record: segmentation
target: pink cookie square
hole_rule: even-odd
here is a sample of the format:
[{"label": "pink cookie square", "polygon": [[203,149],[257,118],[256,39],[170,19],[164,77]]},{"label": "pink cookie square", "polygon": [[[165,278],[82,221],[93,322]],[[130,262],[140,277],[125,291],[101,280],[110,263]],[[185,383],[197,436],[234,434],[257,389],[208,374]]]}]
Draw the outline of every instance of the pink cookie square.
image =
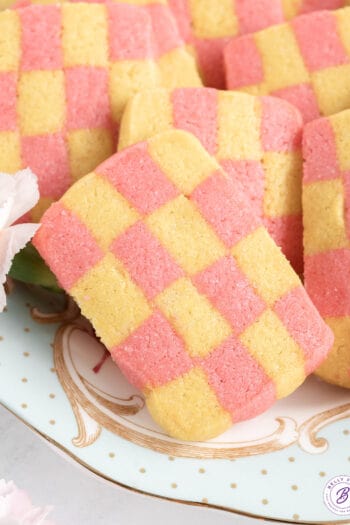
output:
[{"label": "pink cookie square", "polygon": [[113,359],[118,365],[124,374],[135,387],[141,389],[163,385],[189,371],[192,367],[192,361],[185,349],[183,341],[177,336],[168,322],[159,311],[157,311],[149,318],[121,344],[111,350],[111,354]]},{"label": "pink cookie square", "polygon": [[252,33],[269,26],[281,23],[284,21],[284,17],[282,7],[281,0],[256,0],[252,1],[242,0],[235,0],[235,10],[239,23],[239,30],[240,34]]},{"label": "pink cookie square", "polygon": [[260,221],[256,215],[252,212],[252,208],[249,201],[241,189],[235,185],[233,180],[225,176],[224,172],[218,171],[199,185],[191,195],[191,200],[195,202],[204,217],[213,228],[222,241],[230,248],[234,246],[237,242],[253,231],[260,225]]},{"label": "pink cookie square", "polygon": [[335,134],[329,119],[325,118],[321,118],[306,125],[304,129],[303,138],[303,155],[304,159],[303,172],[303,182],[306,183],[337,178],[340,176],[340,170],[338,164],[337,155]]},{"label": "pink cookie square", "polygon": [[108,74],[107,70],[103,68],[83,67],[74,67],[65,70],[67,110],[67,127],[69,130],[76,129],[104,127],[110,127],[111,123],[111,115],[108,86]]},{"label": "pink cookie square", "polygon": [[274,402],[276,398],[274,385],[265,372],[236,337],[232,335],[204,360],[202,360],[201,365],[207,375],[210,386],[215,392],[223,408],[230,412],[235,422],[253,417],[267,409]]},{"label": "pink cookie square", "polygon": [[167,5],[155,4],[146,5],[145,8],[151,19],[153,28],[153,34],[156,56],[160,56],[183,45],[183,41],[181,40],[177,26],[174,18],[169,7]]},{"label": "pink cookie square", "polygon": [[302,0],[302,3],[300,13],[309,13],[314,11],[325,10],[331,10],[338,9],[344,7],[344,0]]},{"label": "pink cookie square", "polygon": [[116,188],[140,213],[145,214],[151,213],[164,204],[177,196],[179,192],[149,155],[147,143],[143,142],[124,150],[117,155],[111,157],[98,167],[98,173],[106,177]]},{"label": "pink cookie square", "polygon": [[329,11],[317,12],[311,15],[296,17],[291,23],[295,35],[302,54],[303,59],[307,67],[310,71],[314,71],[343,64],[348,63],[349,59],[337,31],[337,24],[335,16]]},{"label": "pink cookie square", "polygon": [[260,316],[266,307],[264,301],[256,294],[248,279],[238,267],[233,257],[227,256],[214,263],[214,264],[194,277],[193,281],[200,293],[205,295],[215,307],[230,323],[236,334],[240,334]]},{"label": "pink cookie square", "polygon": [[343,183],[345,198],[345,212],[344,210],[345,216],[347,235],[350,240],[350,171],[345,171],[347,172],[343,172]]},{"label": "pink cookie square", "polygon": [[173,114],[173,123],[175,128],[182,129],[195,135],[210,154],[215,155],[217,148],[217,118],[218,100],[217,91],[213,89],[197,88],[181,88],[173,91],[171,95]]},{"label": "pink cookie square", "polygon": [[309,122],[320,117],[320,113],[316,96],[311,85],[309,84],[299,84],[297,85],[278,90],[272,93],[272,95],[279,97],[294,105],[301,113],[304,123]]},{"label": "pink cookie square", "polygon": [[241,160],[223,160],[220,163],[223,168],[233,181],[236,187],[240,189],[243,192],[250,203],[252,211],[257,217],[262,217],[263,213],[263,200],[265,188],[265,174],[261,163],[257,161]]},{"label": "pink cookie square", "polygon": [[334,337],[330,329],[324,322],[303,288],[299,286],[285,295],[275,303],[274,310],[283,323],[292,337],[303,351],[305,358],[305,370],[306,374],[310,374],[320,365],[327,355],[332,346]]},{"label": "pink cookie square", "polygon": [[302,215],[287,215],[289,216],[275,217],[265,217],[263,220],[265,226],[277,245],[281,248],[283,253],[291,264],[296,273],[301,276],[303,275],[303,232]]},{"label": "pink cookie square", "polygon": [[303,121],[301,115],[295,107],[285,101],[272,97],[261,97],[262,112],[261,127],[261,140],[264,151],[271,152],[287,152],[300,150],[301,142],[303,126]]},{"label": "pink cookie square", "polygon": [[233,89],[254,85],[261,83],[264,79],[264,73],[262,59],[255,41],[253,35],[247,35],[243,37],[232,39],[225,48],[224,53],[224,58],[227,89]]},{"label": "pink cookie square", "polygon": [[53,70],[62,68],[63,63],[61,41],[61,10],[59,6],[52,5],[42,6],[38,5],[27,9],[19,9],[18,12],[21,22],[21,47],[22,51],[21,62],[21,67],[23,71],[38,70]]},{"label": "pink cookie square", "polygon": [[57,201],[45,213],[41,220],[41,225],[32,242],[56,276],[59,282],[64,289],[68,291],[86,272],[100,261],[103,257],[103,253],[89,231],[79,218]]},{"label": "pink cookie square", "polygon": [[110,28],[109,33],[110,43],[110,58],[112,61],[133,60],[140,60],[152,57],[153,53],[151,20],[145,9],[138,6],[134,6],[123,4],[119,4],[108,2],[106,6],[108,13]]},{"label": "pink cookie square", "polygon": [[23,165],[30,167],[37,176],[39,185],[40,195],[43,197],[50,197],[56,199],[60,198],[63,194],[70,186],[72,182],[70,175],[70,170],[68,154],[64,136],[59,133],[55,134],[49,134],[40,136],[22,137],[21,142],[21,148]]},{"label": "pink cookie square", "polygon": [[305,257],[305,287],[311,299],[323,317],[337,317],[350,315],[350,249],[339,249]]},{"label": "pink cookie square", "polygon": [[110,249],[125,266],[133,279],[136,283],[143,291],[149,300],[153,298],[167,287],[174,281],[183,275],[183,271],[176,263],[167,251],[153,235],[142,222],[138,222],[130,228],[113,242]]},{"label": "pink cookie square", "polygon": [[168,0],[168,4],[175,18],[180,34],[182,38],[186,43],[190,41],[192,35],[191,18],[188,2],[187,0]]},{"label": "pink cookie square", "polygon": [[205,86],[223,90],[226,86],[223,53],[224,48],[230,40],[230,37],[206,39],[202,39],[193,37],[192,42],[196,51],[196,56],[199,68],[199,70]]},{"label": "pink cookie square", "polygon": [[14,131],[17,127],[17,114],[16,110],[17,102],[17,73],[6,72],[4,73],[0,73],[0,92],[2,95],[0,98],[0,131]]}]

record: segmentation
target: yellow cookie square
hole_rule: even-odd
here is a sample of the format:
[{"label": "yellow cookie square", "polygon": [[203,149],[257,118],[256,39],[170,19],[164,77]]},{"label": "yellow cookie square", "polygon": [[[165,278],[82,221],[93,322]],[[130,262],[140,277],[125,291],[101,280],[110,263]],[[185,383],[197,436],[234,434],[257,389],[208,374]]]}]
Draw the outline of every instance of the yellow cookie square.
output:
[{"label": "yellow cookie square", "polygon": [[0,131],[0,171],[6,173],[14,173],[19,170],[22,166],[21,153],[21,144],[20,137],[18,132]]},{"label": "yellow cookie square", "polygon": [[157,134],[173,128],[173,122],[172,107],[170,99],[170,92],[164,89],[157,89],[155,90],[148,90],[137,94],[128,102],[122,117],[119,136],[118,150],[147,139]]},{"label": "yellow cookie square", "polygon": [[113,135],[111,130],[99,128],[93,129],[85,129],[70,131],[67,134],[70,167],[72,178],[76,180],[92,171],[103,161],[115,153],[115,148]]},{"label": "yellow cookie square", "polygon": [[108,40],[108,24],[106,6],[98,4],[75,4],[64,3],[62,6],[62,19],[63,29],[62,36],[63,58],[65,67],[78,66],[87,66],[106,67],[108,64],[109,51]]},{"label": "yellow cookie square", "polygon": [[18,69],[21,55],[21,36],[20,21],[16,10],[10,11],[11,10],[1,13],[0,22],[0,72],[15,71]]},{"label": "yellow cookie square", "polygon": [[328,382],[333,383],[348,388],[350,387],[350,377],[348,372],[350,368],[350,319],[349,315],[344,317],[336,318],[326,318],[325,320],[327,324],[332,330],[335,337],[334,344],[330,353],[327,358],[317,370],[315,373]]},{"label": "yellow cookie square", "polygon": [[112,114],[115,121],[119,123],[126,104],[131,97],[140,91],[153,88],[159,85],[159,72],[155,62],[151,60],[134,60],[126,61],[113,62],[110,67],[109,86]]},{"label": "yellow cookie square", "polygon": [[215,159],[208,154],[196,138],[192,135],[188,133],[174,131],[167,134],[168,139],[166,141],[164,135],[159,135],[149,140],[148,145],[148,151],[155,162],[159,165],[161,169],[180,191],[186,195],[190,195],[197,186],[220,168]]},{"label": "yellow cookie square", "polygon": [[265,152],[263,158],[263,162],[265,177],[264,208],[264,214],[268,217],[279,217],[301,213],[301,189],[302,159],[301,154],[297,152],[280,153],[274,152]]},{"label": "yellow cookie square", "polygon": [[291,27],[287,24],[284,24],[271,27],[255,34],[254,38],[263,60],[263,67],[265,76],[265,80],[270,92],[309,81],[309,74],[304,64],[301,53]]},{"label": "yellow cookie square", "polygon": [[219,313],[204,296],[200,295],[194,285],[188,279],[184,278],[178,280],[159,295],[156,297],[156,303],[172,325],[185,342],[188,353],[193,357],[197,356],[204,357],[231,335],[232,331],[229,325]]},{"label": "yellow cookie square", "polygon": [[57,132],[63,129],[65,122],[65,94],[64,73],[61,71],[34,71],[22,73],[18,83],[18,112],[21,132],[25,136],[31,136]]},{"label": "yellow cookie square", "polygon": [[330,118],[329,121],[334,131],[335,141],[336,143],[337,159],[341,170],[344,171],[350,170],[350,153],[349,142],[350,120],[350,109],[337,114]]},{"label": "yellow cookie square", "polygon": [[282,0],[282,8],[285,19],[288,20],[293,18],[299,14],[301,9],[303,0]]},{"label": "yellow cookie square", "polygon": [[42,217],[45,212],[51,205],[54,201],[54,199],[49,197],[40,197],[39,202],[31,209],[30,214],[31,218],[33,222],[40,222],[41,217]]},{"label": "yellow cookie square", "polygon": [[187,373],[165,385],[156,388],[147,395],[146,402],[152,417],[168,434],[176,438],[192,441],[210,439],[227,430],[232,424],[232,420],[229,414],[221,406],[215,394],[209,386],[207,378],[201,369],[194,368]]},{"label": "yellow cookie square", "polygon": [[223,245],[203,218],[194,205],[181,195],[157,210],[146,219],[147,224],[153,233],[160,241],[185,271],[191,274],[199,272],[224,255],[225,249]]},{"label": "yellow cookie square", "polygon": [[259,363],[274,383],[276,388],[276,395],[278,399],[285,397],[291,393],[304,381],[305,377],[304,359],[303,352],[289,334],[287,330],[275,313],[270,310],[266,310],[258,319],[258,320],[247,328],[240,338],[251,354]]},{"label": "yellow cookie square", "polygon": [[88,228],[92,233],[102,249],[107,250],[113,240],[139,219],[139,215],[131,206],[125,198],[106,180],[95,173],[91,173],[83,178],[66,192],[62,199],[65,206],[74,212]]},{"label": "yellow cookie square", "polygon": [[350,65],[339,65],[341,66],[332,67],[311,73],[312,84],[316,97],[321,115],[330,115],[341,111],[350,107]]},{"label": "yellow cookie square", "polygon": [[78,303],[84,316],[91,320],[98,335],[106,346],[111,349],[123,341],[151,315],[151,310],[140,289],[136,286],[120,263],[112,254],[108,253],[98,264],[91,269],[71,288],[70,293]]},{"label": "yellow cookie square", "polygon": [[320,181],[303,186],[303,209],[304,213],[303,217],[304,229],[304,249],[306,255],[313,255],[324,251],[343,248],[349,246],[349,241],[347,237],[344,213],[344,191],[342,179],[332,179],[334,180]]},{"label": "yellow cookie square", "polygon": [[[348,55],[350,55],[350,35],[349,31],[350,17],[350,9],[338,9],[333,12],[333,16],[335,17],[337,23],[338,35],[339,35],[343,45],[346,50]],[[346,5],[350,5],[349,0],[347,0]]]},{"label": "yellow cookie square", "polygon": [[261,119],[261,110],[260,103],[256,98],[244,93],[225,92],[221,91],[218,95],[218,145],[217,158],[221,160],[261,160],[262,154],[262,149],[260,137]]},{"label": "yellow cookie square", "polygon": [[164,87],[170,89],[181,87],[199,87],[203,85],[197,69],[195,58],[183,48],[176,48],[162,55],[157,61],[160,77],[160,84]]},{"label": "yellow cookie square", "polygon": [[192,24],[194,35],[199,38],[215,38],[229,36],[233,36],[237,34],[239,29],[238,22],[234,9],[234,4],[233,0],[189,0],[189,8],[191,15]]},{"label": "yellow cookie square", "polygon": [[248,278],[253,286],[268,305],[272,305],[285,294],[300,284],[300,280],[293,270],[285,257],[264,228],[261,227],[243,239],[231,250],[240,268]]}]

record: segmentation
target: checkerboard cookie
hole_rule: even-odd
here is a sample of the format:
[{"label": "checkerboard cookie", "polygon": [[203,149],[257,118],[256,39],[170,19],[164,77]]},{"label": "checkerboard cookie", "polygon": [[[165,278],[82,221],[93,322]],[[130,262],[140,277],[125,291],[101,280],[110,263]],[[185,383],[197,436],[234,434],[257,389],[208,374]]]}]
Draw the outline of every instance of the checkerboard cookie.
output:
[{"label": "checkerboard cookie", "polygon": [[254,211],[262,220],[272,236],[298,273],[302,274],[303,261],[302,246],[301,185],[302,160],[301,155],[301,142],[302,120],[298,111],[291,105],[277,98],[267,97],[255,97],[247,94],[227,91],[220,91],[209,88],[179,88],[171,91],[162,89],[158,89],[141,92],[131,99],[127,105],[121,123],[119,141],[119,149],[151,137],[157,133],[176,128],[191,132],[197,137],[210,154],[215,156],[225,170],[249,197]]},{"label": "checkerboard cookie", "polygon": [[327,116],[346,109],[350,106],[350,7],[333,11],[321,11],[298,17],[286,24],[279,25],[232,40],[225,49],[225,63],[228,89],[242,90],[249,93],[261,95],[272,94],[283,98],[295,104],[301,111],[306,122],[322,116]]},{"label": "checkerboard cookie", "polygon": [[230,428],[232,423],[252,417],[267,409],[274,401],[293,392],[326,356],[333,341],[332,335],[306,294],[299,279],[257,218],[244,194],[221,169],[193,135],[180,131],[169,131],[126,149],[112,157],[70,188],[66,194],[45,213],[34,243],[68,293],[75,299],[118,365],[132,383],[144,392],[148,408],[155,421],[172,437],[187,440],[206,440]]},{"label": "checkerboard cookie", "polygon": [[[115,3],[134,5],[146,11],[151,19],[153,34],[154,55],[160,72],[160,82],[162,86],[169,88],[181,86],[198,86],[202,84],[197,68],[194,57],[187,51],[183,41],[180,36],[178,28],[175,20],[170,9],[165,0],[110,0]],[[16,2],[12,2],[13,7],[24,7],[33,4],[51,4],[64,3],[67,1],[76,2],[80,0],[20,0]],[[109,0],[86,0],[87,3],[104,3]]]},{"label": "checkerboard cookie", "polygon": [[349,0],[168,0],[170,5],[177,20],[183,39],[193,48],[198,60],[205,84],[212,87],[221,88],[225,86],[224,70],[222,56],[223,48],[232,37],[257,31],[269,26],[281,23],[300,14],[322,9],[337,9],[349,4]]},{"label": "checkerboard cookie", "polygon": [[326,322],[334,332],[335,342],[330,355],[316,373],[325,380],[335,384],[350,388],[350,205],[350,153],[349,146],[350,124],[350,109],[330,117],[319,119],[306,126],[303,146],[305,161],[303,183],[304,233],[305,259],[305,285],[311,298]]},{"label": "checkerboard cookie", "polygon": [[75,180],[89,172],[116,150],[117,137],[120,119],[128,98],[140,90],[161,85],[161,75],[154,54],[152,21],[147,11],[136,6],[113,3],[100,4],[67,3],[60,5],[40,5],[0,12],[0,171],[11,173],[28,166],[38,175],[41,198],[39,205],[33,210],[31,220],[38,220],[43,212],[51,202],[57,200]]}]

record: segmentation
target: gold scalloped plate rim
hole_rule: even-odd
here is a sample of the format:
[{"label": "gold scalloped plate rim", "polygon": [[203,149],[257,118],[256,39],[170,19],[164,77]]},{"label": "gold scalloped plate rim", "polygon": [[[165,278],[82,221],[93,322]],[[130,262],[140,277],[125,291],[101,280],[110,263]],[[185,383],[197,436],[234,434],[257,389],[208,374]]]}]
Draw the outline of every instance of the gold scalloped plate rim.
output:
[{"label": "gold scalloped plate rim", "polygon": [[293,521],[282,519],[268,517],[242,511],[228,507],[208,503],[177,499],[169,496],[164,496],[132,487],[107,476],[79,458],[73,453],[54,439],[36,428],[0,401],[0,405],[33,432],[58,449],[94,475],[123,489],[137,494],[184,505],[198,507],[208,508],[221,511],[228,512],[234,515],[272,523],[281,523],[291,525],[350,525],[350,520],[322,521],[301,521],[297,520]]}]

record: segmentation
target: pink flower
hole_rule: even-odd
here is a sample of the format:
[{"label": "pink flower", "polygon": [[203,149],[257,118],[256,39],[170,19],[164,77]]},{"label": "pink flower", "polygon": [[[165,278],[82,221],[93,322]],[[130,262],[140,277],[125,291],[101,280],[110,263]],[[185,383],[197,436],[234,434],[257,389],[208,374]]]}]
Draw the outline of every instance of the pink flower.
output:
[{"label": "pink flower", "polygon": [[6,297],[3,286],[13,258],[16,253],[21,250],[34,235],[39,226],[38,224],[13,224],[36,204],[39,198],[39,193],[37,179],[30,169],[25,169],[13,175],[0,173],[0,312],[2,312],[6,304]]},{"label": "pink flower", "polygon": [[33,507],[30,499],[26,493],[16,487],[12,481],[8,482],[2,479],[0,481],[0,525],[54,525],[52,522],[45,520],[51,509],[49,506],[43,509]]}]

